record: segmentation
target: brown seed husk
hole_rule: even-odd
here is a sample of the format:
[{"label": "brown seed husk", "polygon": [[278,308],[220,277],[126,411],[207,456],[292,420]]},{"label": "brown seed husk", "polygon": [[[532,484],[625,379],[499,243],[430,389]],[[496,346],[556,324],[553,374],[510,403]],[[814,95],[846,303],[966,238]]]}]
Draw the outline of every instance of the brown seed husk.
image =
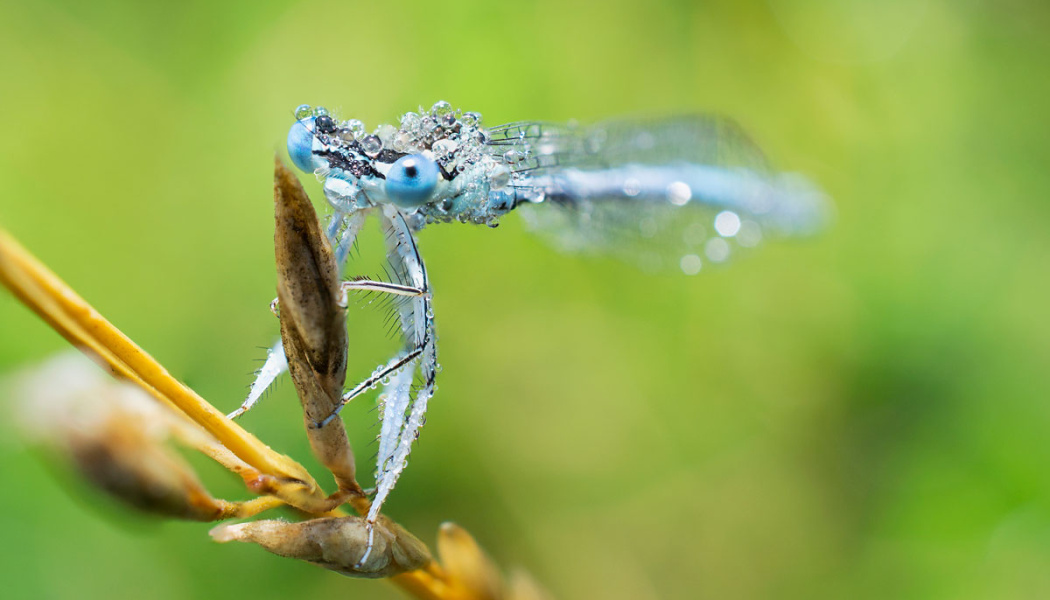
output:
[{"label": "brown seed husk", "polygon": [[290,372],[304,410],[304,418],[309,439],[315,455],[334,475],[340,490],[361,494],[355,475],[354,457],[341,419],[334,419],[322,427],[316,427],[338,407],[345,379],[348,341],[345,308],[341,306],[340,275],[330,244],[323,232],[311,202],[296,176],[278,158],[275,162],[275,249],[278,279],[277,289],[280,305],[281,333]]},{"label": "brown seed husk", "polygon": [[373,578],[386,577],[418,569],[433,560],[423,543],[398,525],[381,516],[374,528],[374,545],[366,563],[357,565],[366,550],[368,535],[367,524],[363,517],[347,516],[314,519],[295,523],[272,520],[263,520],[217,527],[210,534],[218,542],[239,541],[256,543],[272,553],[309,562],[352,577]]},{"label": "brown seed husk", "polygon": [[[86,359],[76,354],[60,356],[22,376],[15,393],[23,399],[20,414],[22,429],[33,441],[50,449],[63,459],[68,460],[85,479],[118,500],[147,513],[172,518],[202,521],[212,521],[230,516],[237,508],[236,504],[210,497],[189,465],[166,443],[171,435],[187,436],[188,423],[133,385],[107,377]],[[202,430],[189,430],[192,435],[207,436]]]}]

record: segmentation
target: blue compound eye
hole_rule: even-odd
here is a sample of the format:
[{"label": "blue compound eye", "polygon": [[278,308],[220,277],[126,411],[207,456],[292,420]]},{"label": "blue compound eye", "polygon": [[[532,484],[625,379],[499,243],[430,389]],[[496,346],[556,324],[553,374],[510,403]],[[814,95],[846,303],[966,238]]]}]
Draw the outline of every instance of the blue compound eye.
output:
[{"label": "blue compound eye", "polygon": [[433,160],[421,154],[402,156],[394,163],[386,174],[385,191],[388,198],[396,205],[403,208],[415,208],[431,200],[439,178],[439,171],[437,163]]},{"label": "blue compound eye", "polygon": [[289,130],[287,141],[287,147],[290,158],[297,167],[306,172],[312,172],[319,166],[318,159],[312,154],[314,139],[315,118],[312,117],[296,121]]}]

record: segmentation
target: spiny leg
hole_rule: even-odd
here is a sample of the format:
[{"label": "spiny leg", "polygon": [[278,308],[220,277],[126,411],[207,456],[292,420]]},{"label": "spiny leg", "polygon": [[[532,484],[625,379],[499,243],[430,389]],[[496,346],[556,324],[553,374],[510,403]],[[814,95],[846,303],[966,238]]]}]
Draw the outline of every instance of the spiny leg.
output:
[{"label": "spiny leg", "polygon": [[373,291],[389,293],[402,296],[420,296],[424,294],[425,290],[416,287],[394,283],[363,278],[356,278],[350,281],[346,281],[341,284],[344,294],[349,291]]},{"label": "spiny leg", "polygon": [[[399,306],[402,329],[406,339],[406,357],[415,354],[412,364],[396,374],[388,386],[377,458],[376,493],[367,517],[369,535],[366,550],[360,561],[362,565],[372,550],[375,524],[382,506],[407,464],[407,458],[424,422],[428,401],[433,396],[436,371],[436,342],[428,277],[410,228],[403,217],[394,207],[386,206],[383,213],[383,225],[387,236],[388,258],[392,266],[403,276],[406,284],[424,292]],[[422,381],[412,399],[412,384],[418,366]]]},{"label": "spiny leg", "polygon": [[266,361],[256,374],[256,378],[251,385],[248,396],[239,408],[227,415],[228,419],[235,419],[253,408],[276,379],[289,368],[281,340],[278,340],[273,347],[268,350]]},{"label": "spiny leg", "polygon": [[[247,398],[240,408],[229,414],[228,418],[235,419],[249,410],[255,405],[275,379],[289,368],[284,354],[282,341],[278,340],[274,347],[269,350],[267,360],[259,371]],[[410,352],[407,356],[397,356],[385,365],[380,365],[373,374],[345,395],[335,411],[319,423],[314,423],[318,427],[322,427],[332,420],[351,400],[412,360],[419,356],[419,352]],[[409,286],[362,278],[341,283],[343,295],[342,304],[347,305],[346,294],[350,291],[382,292],[400,296],[418,296],[425,294],[423,290]],[[270,305],[271,312],[279,317],[279,303],[276,298]]]},{"label": "spiny leg", "polygon": [[388,363],[381,365],[367,378],[343,395],[340,405],[328,416],[320,422],[315,424],[316,427],[323,427],[336,417],[349,402],[365,391],[372,388],[387,377],[399,371],[421,355],[422,349],[416,348],[406,354],[400,354],[391,359]]},{"label": "spiny leg", "polygon": [[[232,420],[252,409],[278,377],[289,369],[282,342],[279,338],[268,351],[267,358],[263,366],[256,374],[256,378],[251,385],[248,396],[239,408],[227,415]],[[369,211],[363,210],[352,213],[337,212],[331,216],[326,232],[329,240],[335,247],[334,253],[338,267],[341,271],[351,248],[360,230]],[[278,316],[277,301],[273,300],[270,307],[271,312]]]}]

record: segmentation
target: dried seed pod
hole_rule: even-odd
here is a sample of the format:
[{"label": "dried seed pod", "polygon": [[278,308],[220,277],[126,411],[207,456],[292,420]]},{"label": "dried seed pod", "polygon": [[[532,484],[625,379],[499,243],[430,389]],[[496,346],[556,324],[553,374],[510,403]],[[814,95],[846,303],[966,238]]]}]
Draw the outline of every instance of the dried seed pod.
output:
[{"label": "dried seed pod", "polygon": [[291,375],[303,407],[308,436],[315,455],[334,475],[341,490],[361,494],[355,475],[354,457],[341,420],[335,419],[317,428],[339,405],[345,380],[348,340],[346,329],[346,312],[341,303],[340,273],[331,248],[307,194],[294,174],[279,161],[275,160],[275,250],[277,267],[282,339]]},{"label": "dried seed pod", "polygon": [[503,581],[498,568],[467,531],[454,523],[446,522],[441,525],[438,535],[437,546],[442,565],[450,577],[472,592],[477,599],[497,600],[503,597]]},{"label": "dried seed pod", "polygon": [[20,413],[22,429],[35,442],[50,448],[71,461],[82,476],[115,498],[145,512],[180,519],[211,521],[239,514],[239,505],[211,497],[188,465],[167,446],[167,440],[174,432],[181,437],[206,435],[135,386],[105,377],[98,368],[77,353],[57,357],[21,379],[15,393],[23,399]]},{"label": "dried seed pod", "polygon": [[368,543],[368,527],[364,518],[355,516],[321,518],[294,523],[272,520],[263,520],[216,527],[211,532],[213,539],[220,542],[239,541],[256,543],[274,554],[306,561],[349,576],[367,578],[387,577],[419,569],[432,560],[428,550],[423,543],[398,525],[382,516],[376,524],[373,547],[367,560],[359,565]]}]

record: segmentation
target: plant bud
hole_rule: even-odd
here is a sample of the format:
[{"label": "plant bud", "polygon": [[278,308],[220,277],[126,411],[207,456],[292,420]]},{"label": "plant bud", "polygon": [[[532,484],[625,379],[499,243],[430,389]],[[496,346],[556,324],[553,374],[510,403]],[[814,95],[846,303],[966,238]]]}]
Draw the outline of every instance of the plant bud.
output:
[{"label": "plant bud", "polygon": [[294,174],[278,160],[275,164],[275,249],[278,281],[277,288],[280,305],[281,334],[291,376],[304,410],[304,418],[312,450],[325,467],[333,473],[341,490],[360,492],[355,476],[354,456],[341,419],[334,419],[319,427],[339,406],[345,378],[348,344],[345,309],[340,302],[342,297],[339,268],[307,194]]},{"label": "plant bud", "polygon": [[487,600],[497,600],[502,598],[503,582],[499,570],[473,537],[463,528],[451,522],[441,524],[438,535],[437,546],[442,565],[450,576],[472,592],[476,598]]},{"label": "plant bud", "polygon": [[168,517],[192,520],[211,521],[227,516],[234,505],[210,497],[190,467],[167,446],[166,441],[174,428],[187,428],[188,424],[137,387],[104,376],[98,368],[78,354],[66,354],[22,377],[14,392],[23,399],[20,415],[22,429],[32,441],[48,447],[69,460],[86,479],[115,498],[142,511]]},{"label": "plant bud", "polygon": [[362,564],[358,564],[365,552],[368,542],[368,530],[365,518],[354,516],[313,519],[295,523],[273,520],[262,520],[216,527],[210,533],[217,542],[239,541],[256,543],[276,555],[303,560],[352,577],[372,578],[387,577],[418,569],[433,560],[423,543],[398,525],[382,516],[374,527],[374,543],[368,559]]},{"label": "plant bud", "polygon": [[552,600],[552,596],[528,573],[521,569],[515,569],[511,574],[506,597],[507,600]]}]

